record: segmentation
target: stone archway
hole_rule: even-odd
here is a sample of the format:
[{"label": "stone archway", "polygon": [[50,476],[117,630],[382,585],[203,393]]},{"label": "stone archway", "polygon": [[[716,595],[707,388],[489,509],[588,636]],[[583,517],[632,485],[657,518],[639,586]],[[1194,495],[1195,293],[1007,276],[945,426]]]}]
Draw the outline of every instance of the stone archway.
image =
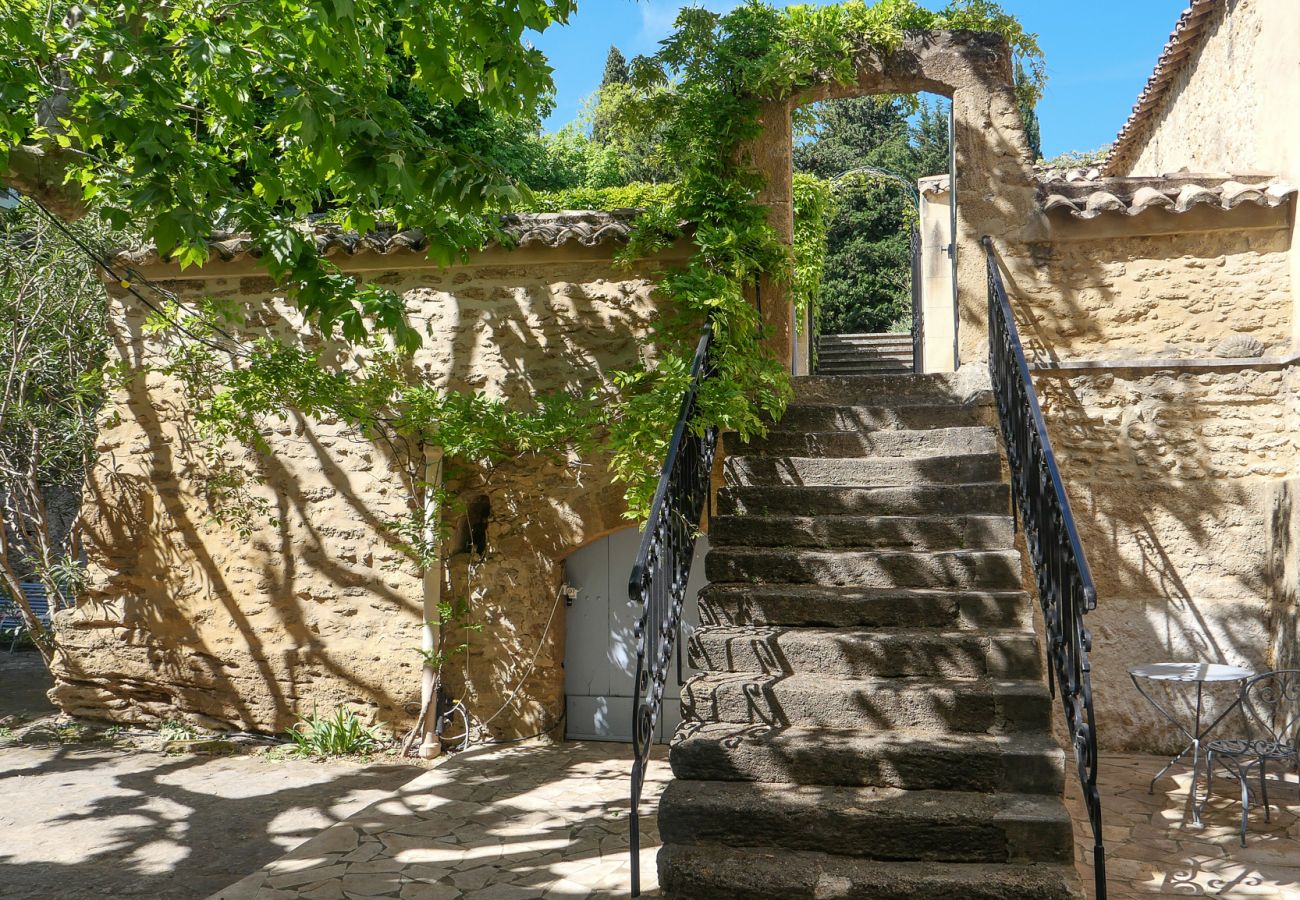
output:
[{"label": "stone archway", "polygon": [[[960,198],[957,216],[957,290],[959,317],[958,354],[961,363],[983,363],[987,351],[985,273],[980,237],[988,234],[1001,241],[1024,242],[1044,239],[1048,225],[1037,204],[1030,155],[1013,89],[1011,49],[1000,35],[984,32],[944,31],[909,35],[900,48],[887,56],[867,49],[856,60],[857,81],[849,85],[827,82],[763,104],[760,134],[741,153],[765,178],[766,188],[759,199],[769,207],[772,224],[786,243],[793,241],[792,162],[793,144],[791,115],[794,109],[812,102],[882,94],[930,92],[951,98]],[[793,315],[783,287],[765,279],[759,286],[760,306],[765,324],[772,328],[771,345],[780,361],[791,364]]]}]

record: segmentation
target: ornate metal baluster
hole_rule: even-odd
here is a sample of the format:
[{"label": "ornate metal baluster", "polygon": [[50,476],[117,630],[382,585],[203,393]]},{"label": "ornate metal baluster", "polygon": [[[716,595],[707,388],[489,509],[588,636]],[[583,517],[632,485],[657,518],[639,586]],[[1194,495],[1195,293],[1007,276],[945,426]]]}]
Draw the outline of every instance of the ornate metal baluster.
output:
[{"label": "ornate metal baluster", "polygon": [[1010,465],[1015,504],[1035,573],[1046,630],[1049,688],[1061,700],[1094,839],[1094,873],[1097,900],[1107,898],[1100,798],[1097,783],[1098,753],[1090,675],[1091,636],[1085,624],[1085,614],[1096,607],[1096,593],[1047,432],[1026,359],[990,239],[985,236],[988,282],[989,365],[998,414]]},{"label": "ornate metal baluster", "polygon": [[667,679],[672,668],[674,647],[681,628],[682,613],[697,534],[709,495],[718,434],[714,426],[697,433],[692,428],[700,385],[710,375],[709,353],[713,326],[705,325],[693,360],[691,381],[683,399],[629,583],[630,599],[644,607],[635,632],[638,645],[633,716],[634,730],[630,820],[631,892],[634,897],[640,894],[639,843],[639,803]]}]

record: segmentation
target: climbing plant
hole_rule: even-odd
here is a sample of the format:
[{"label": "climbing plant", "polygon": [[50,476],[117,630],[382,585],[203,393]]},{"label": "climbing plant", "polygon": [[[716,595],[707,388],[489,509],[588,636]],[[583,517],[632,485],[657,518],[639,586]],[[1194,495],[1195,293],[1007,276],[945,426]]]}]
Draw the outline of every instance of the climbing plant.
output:
[{"label": "climbing plant", "polygon": [[[122,0],[110,7],[15,0],[0,10],[0,178],[69,217],[91,210],[111,224],[133,223],[183,266],[206,262],[210,234],[228,228],[247,230],[259,247],[261,264],[309,320],[310,345],[234,338],[232,310],[215,303],[161,303],[152,324],[175,342],[163,366],[185,386],[213,454],[216,509],[253,496],[224,447],[233,441],[265,449],[264,431],[287,410],[337,417],[407,462],[408,516],[390,523],[390,533],[425,568],[442,545],[442,478],[429,471],[428,457],[482,464],[516,452],[556,452],[599,430],[634,517],[644,516],[689,369],[690,349],[705,319],[715,324],[714,371],[700,399],[699,428],[711,423],[750,438],[781,413],[789,393],[789,376],[770,352],[752,290],[764,276],[790,285],[800,305],[816,304],[816,263],[799,264],[768,222],[758,171],[738,151],[760,132],[760,103],[822,80],[852,81],[857,52],[896,50],[907,32],[947,28],[999,31],[1035,72],[1042,72],[1035,40],[991,0],[960,0],[935,13],[909,0],[780,9],[752,0],[725,15],[687,7],[657,55],[633,62],[617,115],[638,116],[661,138],[654,156],[677,180],[641,218],[623,258],[643,258],[690,229],[692,256],[660,276],[661,307],[643,364],[613,375],[614,396],[540,398],[526,411],[471,393],[443,391],[427,384],[410,356],[421,337],[405,320],[403,299],[380,285],[353,281],[321,258],[302,217],[321,211],[362,232],[385,220],[425,228],[433,260],[446,263],[485,245],[499,212],[526,204],[527,191],[451,125],[459,113],[517,114],[535,109],[549,86],[549,69],[521,36],[568,19],[573,0],[355,0],[320,3]],[[801,181],[797,202],[823,225],[828,199],[818,185]],[[341,335],[346,351],[341,363],[304,348]],[[418,111],[393,89],[405,78],[429,107]]]},{"label": "climbing plant", "polygon": [[610,428],[615,474],[628,483],[629,508],[643,514],[652,495],[655,470],[688,375],[693,337],[706,317],[715,324],[714,372],[701,397],[697,428],[715,424],[749,438],[782,412],[789,395],[789,377],[764,343],[764,330],[750,290],[764,275],[799,287],[792,257],[768,221],[768,211],[758,200],[763,180],[741,148],[761,133],[760,105],[829,79],[846,85],[854,81],[856,55],[869,48],[886,54],[900,48],[907,33],[944,29],[990,31],[1002,34],[1028,73],[1019,96],[1035,102],[1043,80],[1043,61],[1036,39],[993,0],[957,0],[935,12],[912,0],[882,0],[870,5],[859,0],[823,7],[799,5],[780,10],[760,0],[750,0],[726,15],[695,7],[684,8],[656,56],[634,60],[630,77],[640,103],[626,105],[627,113],[652,123],[663,135],[659,155],[679,177],[668,208],[658,221],[635,236],[629,254],[643,254],[662,245],[668,222],[691,222],[696,250],[686,265],[661,279],[666,314],[657,321],[652,340],[662,351],[655,362],[616,377],[623,396],[611,407]]}]

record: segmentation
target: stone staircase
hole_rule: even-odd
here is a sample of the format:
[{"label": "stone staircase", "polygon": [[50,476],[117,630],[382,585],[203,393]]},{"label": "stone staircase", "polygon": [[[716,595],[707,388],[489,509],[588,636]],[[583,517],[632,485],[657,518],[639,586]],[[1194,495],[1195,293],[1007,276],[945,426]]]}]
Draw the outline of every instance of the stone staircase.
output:
[{"label": "stone staircase", "polygon": [[816,374],[823,376],[843,376],[911,373],[913,369],[913,349],[912,336],[908,333],[864,333],[860,334],[825,335],[819,336],[816,360]]},{"label": "stone staircase", "polygon": [[1010,500],[989,392],[976,375],[798,378],[793,406],[767,439],[747,446],[726,435],[725,483],[710,530],[709,585],[700,596],[701,626],[690,639],[690,661],[702,671],[683,690],[684,722],[669,753],[674,777],[660,801],[660,883],[665,897],[693,900],[763,898],[861,898],[1005,900],[1078,898],[1070,818],[1062,802],[1064,756],[1050,734],[1052,714],[1009,510]]}]

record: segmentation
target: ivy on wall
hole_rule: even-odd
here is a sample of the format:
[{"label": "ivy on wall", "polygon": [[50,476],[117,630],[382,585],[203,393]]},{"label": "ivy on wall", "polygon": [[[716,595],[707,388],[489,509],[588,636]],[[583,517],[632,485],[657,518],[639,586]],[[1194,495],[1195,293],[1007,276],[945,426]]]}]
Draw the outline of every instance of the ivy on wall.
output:
[{"label": "ivy on wall", "polygon": [[[766,334],[749,290],[765,276],[790,285],[797,304],[816,303],[809,267],[800,267],[768,221],[768,210],[758,201],[763,179],[741,148],[761,135],[760,112],[764,101],[785,99],[805,87],[832,81],[847,85],[855,81],[857,55],[870,49],[884,54],[899,49],[908,33],[941,30],[994,31],[1004,36],[1030,74],[1021,95],[1034,102],[1043,80],[1042,55],[1035,38],[993,0],[956,0],[937,12],[923,8],[916,0],[880,0],[872,5],[856,0],[826,7],[793,6],[779,11],[761,0],[751,0],[726,15],[693,6],[680,11],[675,29],[656,55],[633,62],[630,83],[639,102],[625,102],[620,109],[663,134],[659,155],[680,178],[654,228],[639,229],[628,252],[642,255],[662,246],[669,222],[692,222],[695,252],[685,266],[661,279],[665,311],[650,339],[662,351],[654,367],[620,374],[621,397],[611,406],[608,423],[616,476],[628,484],[626,495],[632,515],[645,515],[688,371],[698,324],[707,317],[715,324],[714,373],[702,393],[695,428],[711,425],[739,432],[743,441],[764,432],[768,423],[782,414],[790,392],[789,375],[764,343]],[[813,199],[804,181],[803,201]]]}]

